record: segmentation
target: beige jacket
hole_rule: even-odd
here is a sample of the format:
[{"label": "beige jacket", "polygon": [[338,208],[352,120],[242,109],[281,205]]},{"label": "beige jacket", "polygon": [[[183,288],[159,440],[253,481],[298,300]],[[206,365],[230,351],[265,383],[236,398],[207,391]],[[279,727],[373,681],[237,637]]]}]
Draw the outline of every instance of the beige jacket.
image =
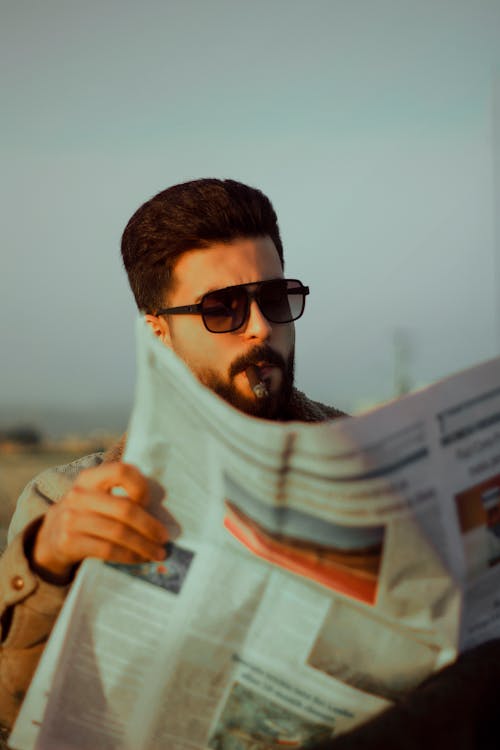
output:
[{"label": "beige jacket", "polygon": [[[104,461],[119,460],[123,452],[124,438],[111,451],[87,456],[66,465],[48,469],[37,476],[29,483],[19,498],[9,529],[8,546],[0,559],[0,620],[2,632],[0,646],[0,724],[11,726],[17,714],[52,628],[71,585],[57,586],[46,582],[32,571],[26,554],[46,511],[51,504],[59,501],[69,489],[80,471],[100,464]],[[285,421],[296,420],[310,422],[316,422],[343,416],[340,411],[309,399],[299,391],[294,390],[287,412],[284,416]]]}]

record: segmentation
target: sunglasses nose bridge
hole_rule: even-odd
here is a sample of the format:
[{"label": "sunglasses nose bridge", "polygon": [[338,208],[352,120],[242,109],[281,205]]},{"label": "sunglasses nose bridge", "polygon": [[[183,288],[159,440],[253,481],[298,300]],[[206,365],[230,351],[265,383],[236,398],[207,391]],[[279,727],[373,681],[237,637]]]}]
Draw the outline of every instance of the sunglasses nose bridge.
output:
[{"label": "sunglasses nose bridge", "polygon": [[241,299],[240,317],[241,321],[238,327],[245,325],[248,321],[251,311],[251,306],[254,301],[257,303],[260,313],[267,319],[260,303],[260,295],[261,287],[259,284],[256,288],[250,289],[251,284],[247,286],[243,285],[240,287]]},{"label": "sunglasses nose bridge", "polygon": [[269,320],[264,309],[263,308],[261,296],[262,296],[262,284],[260,284],[253,289],[246,288],[246,312],[245,321],[247,320],[249,315],[250,315],[252,302],[253,303],[254,301],[257,305],[260,313],[264,318],[267,322]]},{"label": "sunglasses nose bridge", "polygon": [[[247,335],[258,338],[263,340],[268,338],[272,328],[272,324],[268,316],[262,307],[259,294],[260,288],[254,290],[247,290],[246,298],[247,302],[246,316],[242,324],[245,328]],[[254,302],[256,305],[256,309],[251,309]]]}]

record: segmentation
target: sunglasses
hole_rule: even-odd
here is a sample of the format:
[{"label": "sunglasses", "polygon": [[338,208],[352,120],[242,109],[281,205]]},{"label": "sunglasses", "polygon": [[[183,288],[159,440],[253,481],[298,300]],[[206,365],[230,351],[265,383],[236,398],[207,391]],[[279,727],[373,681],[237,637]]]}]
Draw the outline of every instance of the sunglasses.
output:
[{"label": "sunglasses", "polygon": [[198,304],[162,309],[155,314],[200,314],[206,329],[213,333],[225,333],[237,330],[245,323],[248,317],[251,301],[255,300],[266,319],[273,323],[288,323],[298,319],[303,313],[305,305],[305,298],[309,293],[309,288],[296,279],[275,279],[259,282],[236,285],[205,293]]}]

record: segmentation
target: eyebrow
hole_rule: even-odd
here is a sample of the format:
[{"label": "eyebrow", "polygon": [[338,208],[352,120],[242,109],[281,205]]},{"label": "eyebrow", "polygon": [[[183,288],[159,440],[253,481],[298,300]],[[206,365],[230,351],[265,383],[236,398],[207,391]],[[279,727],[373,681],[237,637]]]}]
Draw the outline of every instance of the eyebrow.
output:
[{"label": "eyebrow", "polygon": [[195,298],[194,304],[199,304],[204,296],[212,292],[217,291],[221,291],[226,289],[230,289],[234,287],[245,286],[255,284],[257,284],[268,281],[275,281],[284,280],[284,277],[279,276],[266,279],[261,279],[257,281],[251,282],[247,282],[240,284],[235,284],[224,287],[216,286],[211,287],[205,291]]},{"label": "eyebrow", "polygon": [[220,287],[216,286],[217,287],[212,287],[205,291],[195,298],[194,304],[198,304],[200,303],[202,298],[207,294],[212,293],[210,292],[216,291],[220,289]]}]

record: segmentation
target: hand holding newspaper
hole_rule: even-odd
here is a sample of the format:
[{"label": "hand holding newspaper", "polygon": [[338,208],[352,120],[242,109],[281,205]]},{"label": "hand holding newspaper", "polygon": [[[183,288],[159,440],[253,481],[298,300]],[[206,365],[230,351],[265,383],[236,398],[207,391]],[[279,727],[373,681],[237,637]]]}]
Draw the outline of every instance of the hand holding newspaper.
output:
[{"label": "hand holding newspaper", "polygon": [[83,564],[34,679],[10,741],[13,749],[93,748],[144,750],[264,750],[281,747],[305,747],[358,725],[419,684],[427,675],[454,659],[457,652],[500,634],[500,457],[500,359],[485,363],[363,416],[319,424],[267,422],[241,414],[201,385],[181,361],[157,341],[144,322],[138,322],[138,381],[125,458],[149,476],[155,502],[172,535],[166,563],[117,567],[89,559]]}]

